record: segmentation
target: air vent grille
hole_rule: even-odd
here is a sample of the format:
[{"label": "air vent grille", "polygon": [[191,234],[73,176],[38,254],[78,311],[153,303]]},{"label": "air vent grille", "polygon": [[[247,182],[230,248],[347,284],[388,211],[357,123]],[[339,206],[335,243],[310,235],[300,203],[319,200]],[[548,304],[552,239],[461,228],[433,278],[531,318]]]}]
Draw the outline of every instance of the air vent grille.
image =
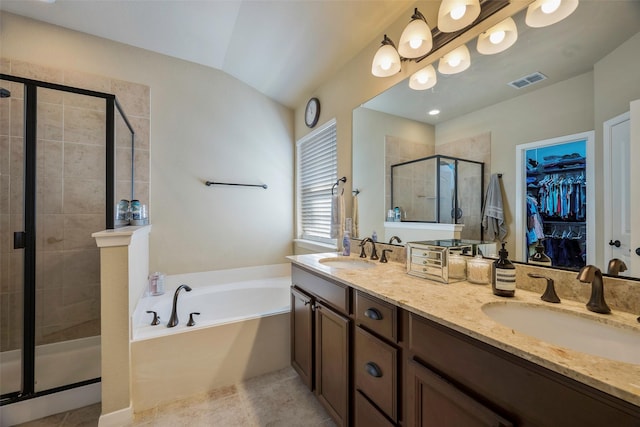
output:
[{"label": "air vent grille", "polygon": [[508,85],[517,89],[521,89],[528,86],[536,83],[543,80],[547,79],[547,76],[539,72],[534,72],[534,73],[520,78],[508,83]]}]

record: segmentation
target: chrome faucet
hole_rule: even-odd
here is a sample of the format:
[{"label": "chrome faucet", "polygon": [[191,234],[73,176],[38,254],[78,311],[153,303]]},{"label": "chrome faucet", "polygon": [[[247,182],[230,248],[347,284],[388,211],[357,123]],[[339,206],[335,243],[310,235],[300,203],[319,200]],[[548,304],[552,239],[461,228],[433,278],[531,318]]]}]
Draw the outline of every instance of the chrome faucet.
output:
[{"label": "chrome faucet", "polygon": [[607,270],[607,274],[610,275],[614,276],[618,276],[620,272],[623,272],[627,270],[627,267],[625,263],[621,260],[617,258],[614,258],[609,261]]},{"label": "chrome faucet", "polygon": [[394,240],[397,241],[398,244],[402,243],[402,241],[399,237],[394,235],[394,236],[391,237],[389,241],[389,244],[393,244]]},{"label": "chrome faucet", "polygon": [[583,267],[578,274],[577,278],[580,282],[587,283],[591,283],[592,287],[590,299],[586,305],[589,310],[597,313],[606,314],[610,313],[611,310],[606,303],[604,297],[604,288],[601,270],[593,265],[588,265]]},{"label": "chrome faucet", "polygon": [[375,244],[375,242],[369,237],[366,238],[361,241],[360,245],[362,249],[360,256],[362,258],[366,258],[365,247],[365,246],[367,242],[371,242],[372,248],[371,256],[370,257],[371,260],[378,260],[378,257]]},{"label": "chrome faucet", "polygon": [[176,290],[174,294],[172,310],[170,318],[167,324],[167,328],[175,327],[179,322],[177,312],[177,306],[178,296],[181,290],[184,289],[189,292],[193,289],[187,285],[182,283]]}]

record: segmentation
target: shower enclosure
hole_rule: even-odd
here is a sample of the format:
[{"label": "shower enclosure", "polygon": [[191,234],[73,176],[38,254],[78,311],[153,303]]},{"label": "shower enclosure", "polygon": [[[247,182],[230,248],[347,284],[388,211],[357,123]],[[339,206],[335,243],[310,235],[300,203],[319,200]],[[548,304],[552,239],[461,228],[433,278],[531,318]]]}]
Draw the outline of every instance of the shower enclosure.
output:
[{"label": "shower enclosure", "polygon": [[388,209],[400,208],[403,222],[422,222],[456,224],[464,224],[461,234],[461,239],[482,240],[481,218],[482,214],[484,163],[441,155],[435,155],[397,164],[391,166],[391,205]]},{"label": "shower enclosure", "polygon": [[0,234],[1,240],[0,291],[0,405],[97,382],[100,378],[100,267],[99,250],[90,234],[114,226],[114,202],[120,198],[133,199],[133,130],[114,95],[4,74],[0,74]]}]

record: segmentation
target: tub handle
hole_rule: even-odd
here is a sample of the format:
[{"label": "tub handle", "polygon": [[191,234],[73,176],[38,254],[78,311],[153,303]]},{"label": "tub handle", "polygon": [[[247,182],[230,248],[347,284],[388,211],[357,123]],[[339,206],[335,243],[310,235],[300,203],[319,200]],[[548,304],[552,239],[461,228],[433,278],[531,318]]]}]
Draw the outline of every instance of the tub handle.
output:
[{"label": "tub handle", "polygon": [[202,313],[196,312],[191,312],[189,316],[189,320],[187,324],[187,326],[189,326],[190,327],[195,325],[195,322],[193,316],[195,315],[199,315]]},{"label": "tub handle", "polygon": [[158,312],[152,311],[146,311],[146,313],[153,314],[153,319],[151,323],[152,327],[153,326],[160,324],[160,318],[157,313]]}]

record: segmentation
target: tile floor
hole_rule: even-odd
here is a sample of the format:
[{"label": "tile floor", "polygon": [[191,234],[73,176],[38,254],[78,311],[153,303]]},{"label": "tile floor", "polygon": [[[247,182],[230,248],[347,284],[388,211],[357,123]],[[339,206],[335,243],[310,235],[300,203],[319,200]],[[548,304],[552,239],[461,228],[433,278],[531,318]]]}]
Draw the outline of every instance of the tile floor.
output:
[{"label": "tile floor", "polygon": [[[254,378],[242,383],[220,389],[209,393],[148,410],[137,414],[131,427],[177,427],[181,426],[198,427],[218,426],[225,427],[278,427],[314,426],[323,427],[334,427],[335,425],[313,395],[303,384],[292,368],[287,368],[279,371]],[[64,427],[97,426],[101,408],[100,403],[93,405],[22,424],[19,427],[42,427],[47,426]]]}]

